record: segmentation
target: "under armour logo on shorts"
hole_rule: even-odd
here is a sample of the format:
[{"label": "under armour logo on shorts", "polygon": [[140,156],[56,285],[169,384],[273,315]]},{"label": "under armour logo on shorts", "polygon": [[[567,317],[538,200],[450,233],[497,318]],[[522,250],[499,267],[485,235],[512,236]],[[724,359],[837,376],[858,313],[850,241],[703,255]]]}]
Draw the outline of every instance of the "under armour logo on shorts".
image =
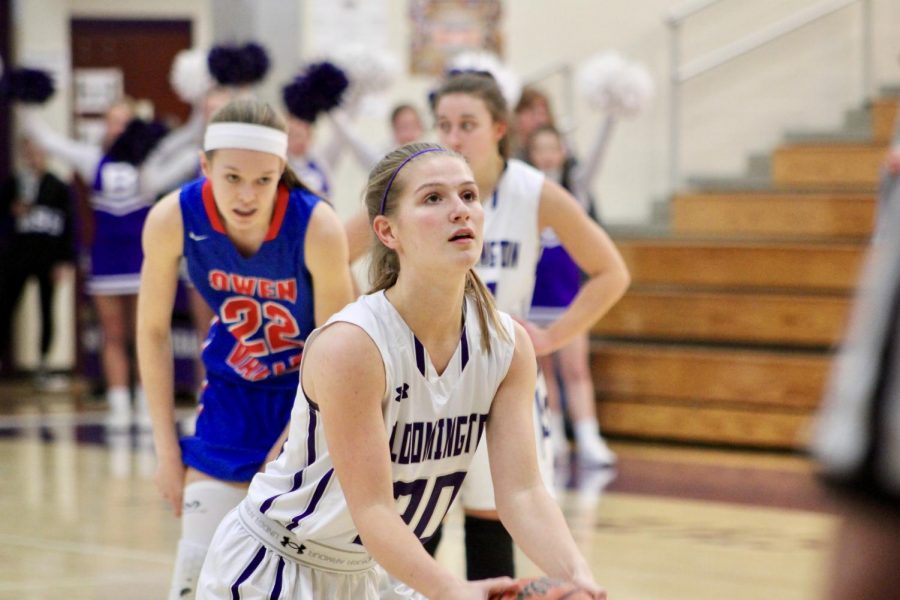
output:
[{"label": "under armour logo on shorts", "polygon": [[302,544],[299,545],[291,540],[288,536],[284,536],[281,542],[281,545],[286,548],[291,548],[289,549],[295,550],[298,555],[302,555],[307,547]]}]

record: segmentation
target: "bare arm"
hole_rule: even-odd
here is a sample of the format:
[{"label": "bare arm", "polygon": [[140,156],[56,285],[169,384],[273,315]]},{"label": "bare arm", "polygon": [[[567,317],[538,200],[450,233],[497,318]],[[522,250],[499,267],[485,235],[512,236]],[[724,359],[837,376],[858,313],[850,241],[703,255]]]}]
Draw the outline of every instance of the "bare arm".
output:
[{"label": "bare arm", "polygon": [[205,120],[202,106],[197,105],[186,123],[163,138],[141,165],[141,181],[142,191],[150,197],[154,197],[172,190],[193,177],[197,172],[199,162],[198,153],[200,149]]},{"label": "bare arm", "polygon": [[516,325],[516,349],[508,372],[495,395],[487,428],[488,452],[498,511],[502,521],[516,542],[536,565],[552,577],[573,581],[594,592],[599,599],[602,591],[595,583],[588,564],[579,551],[557,504],[545,487],[539,472],[533,432],[533,401],[536,373],[536,362],[534,352],[525,329]]},{"label": "bare arm", "polygon": [[589,194],[590,186],[600,169],[605,152],[614,127],[615,122],[612,116],[607,116],[596,133],[589,152],[583,162],[577,162],[572,174],[573,195],[586,209],[589,205],[590,199]]},{"label": "bare arm", "polygon": [[101,148],[95,145],[74,140],[58,133],[51,127],[31,108],[23,108],[17,112],[27,136],[31,139],[47,153],[60,159],[71,165],[89,185],[93,181],[103,153]]},{"label": "bare arm", "polygon": [[[314,300],[315,324],[318,327],[324,324],[330,316],[339,311],[354,299],[351,275],[347,258],[347,242],[341,222],[329,205],[324,202],[319,202],[314,209],[306,235],[305,246],[306,267],[312,275]],[[267,455],[264,465],[277,457],[288,435],[289,423]]]},{"label": "bare arm", "polygon": [[349,244],[349,260],[351,264],[365,255],[370,250],[373,240],[373,236],[368,217],[367,210],[362,208],[345,221],[344,225]]},{"label": "bare arm", "polygon": [[173,192],[152,208],[145,223],[142,242],[144,254],[138,303],[137,326],[137,354],[142,381],[147,394],[149,411],[153,425],[154,444],[158,461],[157,485],[162,495],[172,506],[176,516],[180,516],[184,471],[174,417],[173,358],[171,343],[171,318],[178,278],[179,261],[183,250],[183,225],[177,192]]},{"label": "bare arm", "polygon": [[374,343],[361,329],[346,323],[336,323],[321,333],[304,357],[303,387],[319,404],[329,450],[354,523],[367,550],[388,572],[430,598],[485,598],[488,590],[510,580],[501,580],[492,584],[469,584],[456,577],[432,558],[401,518],[394,503],[389,447],[381,407],[386,382],[383,361]]},{"label": "bare arm", "polygon": [[[345,145],[349,146],[355,158],[361,167],[367,170],[371,169],[383,155],[379,150],[362,139],[354,128],[347,114],[338,109],[329,112],[329,116],[336,133],[334,140],[338,153]],[[329,160],[328,152],[323,152],[324,159]],[[335,157],[330,159],[332,165],[336,163]]]},{"label": "bare arm", "polygon": [[305,248],[306,266],[312,276],[316,326],[321,326],[335,313],[354,300],[352,277],[349,266],[347,237],[340,219],[331,207],[325,202],[319,202],[314,209],[306,235]]},{"label": "bare arm", "polygon": [[623,259],[606,233],[592,221],[573,197],[562,187],[551,181],[545,181],[541,196],[539,212],[539,226],[541,230],[547,227],[552,227],[565,249],[588,278],[571,304],[557,321],[545,330],[539,329],[529,324],[528,329],[538,355],[546,355],[562,347],[578,334],[585,332],[614,305],[624,293],[631,281]]}]

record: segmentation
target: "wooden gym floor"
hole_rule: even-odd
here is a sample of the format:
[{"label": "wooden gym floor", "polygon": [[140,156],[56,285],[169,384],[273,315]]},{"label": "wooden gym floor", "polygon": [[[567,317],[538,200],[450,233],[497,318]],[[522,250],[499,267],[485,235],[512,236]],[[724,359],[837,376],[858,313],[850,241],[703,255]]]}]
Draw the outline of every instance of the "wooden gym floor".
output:
[{"label": "wooden gym floor", "polygon": [[[647,444],[633,441],[611,440],[621,462],[616,470],[581,471],[570,465],[559,474],[561,506],[578,541],[613,600],[819,599],[838,520],[833,506],[815,480],[811,465],[800,455]],[[154,462],[149,435],[136,433],[108,435],[102,425],[105,407],[76,393],[40,393],[26,382],[0,384],[0,599],[156,599],[165,597],[179,526],[158,497],[153,481]],[[461,516],[452,512],[438,558],[454,570],[463,571]],[[517,560],[522,575],[537,573],[521,554]],[[188,419],[192,410],[185,408],[180,412]]]}]

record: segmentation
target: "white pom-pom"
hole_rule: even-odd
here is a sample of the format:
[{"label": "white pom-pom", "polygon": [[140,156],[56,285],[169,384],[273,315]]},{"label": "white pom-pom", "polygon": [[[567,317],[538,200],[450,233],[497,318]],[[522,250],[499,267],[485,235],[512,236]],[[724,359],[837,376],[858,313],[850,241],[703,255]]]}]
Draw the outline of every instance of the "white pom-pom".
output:
[{"label": "white pom-pom", "polygon": [[521,95],[522,85],[520,78],[500,60],[498,56],[489,52],[465,52],[455,56],[448,62],[447,70],[474,71],[483,71],[491,73],[501,90],[510,110],[514,109],[518,102]]},{"label": "white pom-pom", "polygon": [[648,72],[642,65],[628,61],[613,51],[595,55],[589,59],[578,69],[577,84],[587,103],[593,108],[616,117],[635,117],[647,107],[654,93],[653,81]]},{"label": "white pom-pom", "polygon": [[199,49],[181,50],[174,59],[170,73],[170,83],[174,91],[184,102],[192,104],[202,99],[213,86],[214,82],[209,72],[207,61],[207,52]]},{"label": "white pom-pom", "polygon": [[619,100],[618,111],[619,115],[625,117],[635,117],[647,109],[653,97],[655,89],[653,80],[645,67],[637,63],[631,63],[621,75],[618,96]]},{"label": "white pom-pom", "polygon": [[357,100],[367,95],[379,93],[388,89],[395,81],[400,71],[399,62],[395,56],[385,53],[376,53],[359,43],[350,43],[339,47],[330,51],[327,58],[346,73],[350,82],[350,86],[347,92],[348,98]]}]

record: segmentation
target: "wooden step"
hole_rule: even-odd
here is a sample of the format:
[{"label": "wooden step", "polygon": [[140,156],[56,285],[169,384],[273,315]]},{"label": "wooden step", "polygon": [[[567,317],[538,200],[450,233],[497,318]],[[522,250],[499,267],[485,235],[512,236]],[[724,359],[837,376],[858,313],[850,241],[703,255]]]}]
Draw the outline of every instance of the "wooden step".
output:
[{"label": "wooden step", "polygon": [[774,152],[772,165],[773,183],[778,187],[806,187],[843,186],[848,187],[861,186],[876,187],[879,180],[879,170],[887,151],[887,145],[883,143],[877,144],[794,144],[782,146]]},{"label": "wooden step", "polygon": [[872,107],[872,129],[873,141],[888,144],[891,142],[895,129],[895,125],[898,112],[898,104],[900,104],[900,98],[885,98],[874,101]]},{"label": "wooden step", "polygon": [[677,195],[671,204],[672,228],[676,234],[724,236],[798,238],[822,236],[849,237],[868,236],[872,233],[875,221],[876,199],[874,194],[844,193],[695,193]]},{"label": "wooden step", "polygon": [[830,366],[831,354],[823,353],[699,348],[675,345],[593,342],[591,354],[591,367],[596,393],[599,399],[613,398],[626,399],[655,398],[701,406],[727,406],[733,408],[812,410],[819,405]]},{"label": "wooden step", "polygon": [[664,285],[773,288],[848,291],[854,289],[866,245],[849,243],[833,244],[741,242],[667,239],[632,239],[617,237],[616,244],[629,268],[634,285]]},{"label": "wooden step", "polygon": [[669,340],[803,346],[831,346],[839,342],[843,333],[851,299],[847,296],[832,296],[744,293],[723,292],[719,293],[696,292],[679,290],[652,290],[633,288],[591,329],[595,335],[628,338],[662,339]]},{"label": "wooden step", "polygon": [[631,436],[661,440],[785,449],[804,450],[808,445],[808,432],[812,417],[809,413],[788,411],[772,412],[757,412],[732,408],[698,407],[646,400],[635,401],[610,399],[597,402],[598,415],[604,434]]}]

